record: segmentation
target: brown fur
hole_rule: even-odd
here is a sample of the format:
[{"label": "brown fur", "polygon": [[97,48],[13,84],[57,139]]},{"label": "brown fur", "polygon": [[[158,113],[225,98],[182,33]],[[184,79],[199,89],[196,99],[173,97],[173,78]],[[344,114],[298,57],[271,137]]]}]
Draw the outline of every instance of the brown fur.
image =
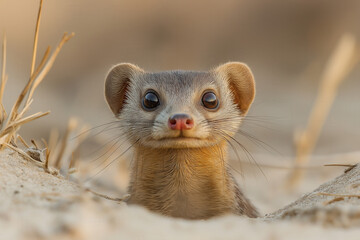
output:
[{"label": "brown fur", "polygon": [[[240,124],[242,118],[248,110],[255,96],[255,85],[251,72],[246,65],[239,63],[227,63],[209,72],[188,72],[182,71],[155,73],[147,73],[132,64],[120,64],[111,70],[106,80],[106,90],[105,95],[110,107],[119,120],[119,124],[134,147],[134,159],[129,190],[130,196],[129,203],[142,205],[149,209],[169,216],[193,219],[204,219],[228,213],[232,213],[254,217],[258,215],[256,210],[253,206],[244,196],[227,167],[227,141],[234,135]],[[167,129],[167,120],[173,113],[188,113],[193,117],[196,126],[192,129],[181,132]],[[159,108],[151,112],[142,110],[141,105],[142,96],[147,89],[156,90],[160,97],[161,101]],[[220,102],[219,109],[215,111],[210,111],[201,106],[201,94],[209,88],[218,96]]]},{"label": "brown fur", "polygon": [[196,219],[203,219],[231,212],[241,215],[245,214],[250,217],[255,217],[257,214],[252,205],[243,195],[224,163],[224,159],[226,156],[226,145],[224,142],[219,145],[207,148],[186,149],[156,150],[144,147],[138,147],[135,152],[137,152],[135,164],[133,167],[131,184],[129,190],[131,196],[128,203],[140,204],[145,206],[149,209],[169,216]]}]

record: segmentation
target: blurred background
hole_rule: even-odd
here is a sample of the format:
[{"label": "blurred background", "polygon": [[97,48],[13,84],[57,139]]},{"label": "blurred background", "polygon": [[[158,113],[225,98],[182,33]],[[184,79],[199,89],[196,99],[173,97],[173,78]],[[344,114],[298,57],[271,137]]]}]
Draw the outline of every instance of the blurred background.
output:
[{"label": "blurred background", "polygon": [[[192,1],[188,0],[167,1],[113,0],[95,1],[75,0],[45,0],[40,27],[38,55],[39,60],[48,45],[55,47],[64,32],[75,32],[76,36],[66,44],[60,53],[54,66],[35,94],[31,112],[51,110],[51,115],[24,126],[21,132],[25,139],[47,137],[52,128],[64,130],[70,117],[78,117],[82,122],[95,126],[112,121],[112,115],[105,102],[103,94],[103,82],[109,67],[120,62],[132,62],[149,71],[157,71],[173,69],[196,70],[207,70],[227,61],[239,61],[247,63],[254,73],[257,85],[257,96],[249,115],[259,119],[257,124],[245,123],[242,129],[275,149],[275,153],[266,146],[260,146],[241,136],[248,150],[253,154],[262,153],[277,156],[294,156],[294,131],[306,125],[317,91],[322,72],[328,59],[343,33],[350,33],[360,40],[360,0],[278,1],[227,0],[223,1],[205,0]],[[9,110],[29,76],[34,32],[39,1],[31,0],[0,0],[0,33],[7,33],[8,51],[7,71],[9,78],[5,95],[5,107]],[[341,86],[314,153],[320,155],[358,151],[360,143],[360,68],[358,64]]]}]

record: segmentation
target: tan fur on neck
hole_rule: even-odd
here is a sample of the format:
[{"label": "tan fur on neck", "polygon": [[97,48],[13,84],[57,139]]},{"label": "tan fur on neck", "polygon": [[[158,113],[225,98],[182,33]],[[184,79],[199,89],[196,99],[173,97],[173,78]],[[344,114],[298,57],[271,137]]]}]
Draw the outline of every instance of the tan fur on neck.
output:
[{"label": "tan fur on neck", "polygon": [[[191,219],[204,219],[222,214],[231,213],[246,214],[251,217],[255,217],[251,213],[253,206],[242,196],[237,196],[238,187],[227,169],[225,161],[227,154],[226,144],[223,141],[220,145],[206,148],[158,150],[140,146],[136,147],[136,158],[134,163],[129,191],[131,195],[129,203],[141,204],[149,209],[166,215]],[[238,197],[242,197],[244,203],[246,203],[249,211],[240,210],[236,204]]]}]

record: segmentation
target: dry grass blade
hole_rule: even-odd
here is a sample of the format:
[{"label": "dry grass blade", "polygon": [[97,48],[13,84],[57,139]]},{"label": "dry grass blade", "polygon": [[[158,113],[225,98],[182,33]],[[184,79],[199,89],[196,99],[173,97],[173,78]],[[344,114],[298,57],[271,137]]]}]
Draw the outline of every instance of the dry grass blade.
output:
[{"label": "dry grass blade", "polygon": [[25,105],[21,112],[20,112],[14,120],[15,121],[19,120],[25,113],[30,107],[30,106],[33,101],[30,101],[29,104]]},{"label": "dry grass blade", "polygon": [[46,139],[42,139],[42,141],[45,147],[46,151],[45,162],[44,166],[44,170],[47,172],[49,172],[49,164],[50,150],[48,145],[46,141],[44,140]]},{"label": "dry grass blade", "polygon": [[317,194],[317,195],[330,196],[336,197],[349,198],[360,198],[360,195],[354,194],[336,194],[330,193],[320,192],[318,193]]},{"label": "dry grass blade", "polygon": [[[12,122],[9,126],[9,128],[17,128],[24,124],[42,117],[48,115],[50,113],[49,111],[44,113],[40,112],[36,113],[29,116],[21,119],[17,121]],[[3,135],[1,134],[0,134],[1,137]],[[6,132],[6,129],[5,130]]]},{"label": "dry grass blade", "polygon": [[6,35],[5,34],[3,38],[2,51],[2,69],[1,80],[1,84],[0,101],[2,100],[2,99],[5,86],[5,82],[6,72],[5,73],[6,67],[6,47],[7,43],[6,39]]},{"label": "dry grass blade", "polygon": [[48,143],[49,152],[52,153],[49,156],[49,163],[54,162],[56,159],[57,154],[56,153],[56,147],[58,142],[59,136],[59,131],[56,129],[52,129],[49,136]]},{"label": "dry grass blade", "polygon": [[39,27],[40,25],[41,13],[43,2],[43,0],[40,0],[39,8],[38,13],[37,21],[35,30],[34,43],[33,48],[33,52],[31,68],[30,76],[32,76],[35,68],[36,60],[37,45],[38,41]]},{"label": "dry grass blade", "polygon": [[342,197],[337,197],[333,199],[325,202],[324,201],[323,205],[326,206],[336,202],[344,201],[344,198]]},{"label": "dry grass blade", "polygon": [[1,102],[0,105],[0,129],[2,129],[3,125],[4,122],[7,117],[7,114],[5,108]]},{"label": "dry grass blade", "polygon": [[[12,138],[14,133],[19,129],[13,126],[15,125],[21,126],[20,125],[36,119],[46,115],[50,112],[44,113],[38,113],[25,118],[21,119],[30,106],[32,102],[32,96],[37,86],[39,85],[51,68],[54,62],[64,43],[65,43],[74,35],[72,34],[70,35],[64,34],[63,38],[49,60],[48,59],[50,52],[50,47],[48,47],[40,64],[28,82],[19,96],[11,111],[5,130],[0,133],[0,138],[6,134],[9,134],[8,138],[6,138],[5,142],[9,142]],[[22,102],[26,95],[29,91],[30,88],[30,92],[26,104],[22,111],[18,114],[18,110]],[[40,116],[34,116],[38,114]]]},{"label": "dry grass blade", "polygon": [[356,165],[352,164],[326,164],[323,166],[328,166],[343,167],[353,167]]},{"label": "dry grass blade", "polygon": [[[88,134],[89,133],[85,133],[78,137],[78,139],[73,149],[73,151],[71,155],[71,158],[69,164],[68,171],[70,175],[70,171],[75,168],[75,165],[77,161],[79,158],[79,152],[81,143],[85,140]],[[85,126],[80,129],[80,132],[84,132],[87,128],[88,130],[88,126]]]},{"label": "dry grass blade", "polygon": [[73,153],[72,151],[71,157],[68,168],[69,171],[75,167],[75,164],[78,158],[77,153],[75,150]]},{"label": "dry grass blade", "polygon": [[29,146],[23,138],[19,135],[17,137],[22,143],[26,148],[31,148]]},{"label": "dry grass blade", "polygon": [[108,195],[101,194],[89,189],[86,189],[86,191],[90,192],[97,196],[105,199],[110,200],[117,202],[122,202],[127,200],[127,198],[128,200],[130,196],[131,195],[127,194],[120,198],[115,198],[107,196]]},{"label": "dry grass blade", "polygon": [[64,136],[62,140],[60,149],[55,162],[54,164],[55,168],[60,168],[61,162],[66,149],[68,140],[71,132],[76,128],[77,124],[77,123],[76,119],[70,119],[67,129]]},{"label": "dry grass blade", "polygon": [[[17,118],[19,114],[17,112],[22,102],[29,90],[36,77],[45,64],[47,60],[50,53],[50,47],[48,47],[40,64],[34,74],[32,75],[22,91],[19,96],[10,113],[9,123],[11,121],[12,121]],[[31,100],[30,102],[29,98],[25,107],[26,108],[28,108],[30,104]]]},{"label": "dry grass blade", "polygon": [[[34,38],[33,53],[32,59],[31,70],[30,78],[13,107],[10,116],[10,121],[14,120],[17,116],[17,111],[25,96],[29,90],[35,78],[39,72],[42,68],[44,63],[45,63],[50,51],[50,48],[48,47],[47,51],[46,51],[41,63],[37,69],[38,70],[34,73],[35,66],[36,62],[37,46],[38,40],[38,36],[40,23],[43,0],[40,0],[38,15],[36,25]],[[28,99],[27,104],[28,106],[29,101]]]},{"label": "dry grass blade", "polygon": [[5,86],[7,81],[6,70],[6,37],[5,34],[3,38],[2,53],[2,70],[0,88],[0,130],[6,117],[6,112],[2,102]]},{"label": "dry grass blade", "polygon": [[39,149],[39,148],[35,140],[33,139],[31,139],[31,143],[34,145],[35,149]]},{"label": "dry grass blade", "polygon": [[[26,91],[24,91],[24,96],[23,96],[24,98],[26,94],[29,90],[31,85],[34,81],[35,79],[38,75],[45,65],[50,55],[51,49],[51,48],[52,47],[48,46],[40,63],[31,77],[31,78],[27,86]],[[26,103],[26,105],[29,105],[31,101],[31,100],[28,95],[28,97]]]},{"label": "dry grass blade", "polygon": [[53,65],[56,59],[56,58],[64,44],[71,39],[74,35],[74,33],[69,34],[65,33],[64,34],[60,42],[55,50],[52,55],[46,63],[44,67],[36,78],[28,96],[28,100],[32,98],[34,92],[37,87],[48,73]]},{"label": "dry grass blade", "polygon": [[[356,43],[355,38],[351,35],[344,35],[341,39],[337,47],[330,58],[323,73],[322,80],[318,91],[318,95],[310,116],[309,119],[307,128],[299,134],[295,141],[296,149],[296,166],[304,166],[308,163],[310,154],[312,153],[329,112],[336,95],[339,86],[349,73],[355,64],[356,54]],[[290,189],[297,186],[301,180],[304,173],[301,168],[297,168],[291,173],[288,186]]]},{"label": "dry grass blade", "polygon": [[[20,127],[20,126],[29,122],[37,119],[49,114],[51,112],[47,112],[43,113],[40,112],[19,120],[15,122],[13,122],[2,131],[0,133],[0,144],[7,143],[9,143],[16,132]],[[5,139],[4,141],[4,137],[6,137]]]},{"label": "dry grass blade", "polygon": [[85,124],[81,129],[77,129],[78,124],[78,120],[75,118],[70,118],[68,125],[63,137],[59,138],[59,133],[55,128],[50,133],[48,144],[49,152],[51,153],[49,156],[49,164],[53,166],[57,169],[61,169],[62,173],[68,176],[73,173],[77,171],[75,167],[79,158],[80,145],[85,139],[87,134],[84,134],[80,137],[78,137],[76,143],[73,142],[69,145],[69,140],[71,139],[71,135],[76,134],[80,131],[81,132],[89,128]]}]

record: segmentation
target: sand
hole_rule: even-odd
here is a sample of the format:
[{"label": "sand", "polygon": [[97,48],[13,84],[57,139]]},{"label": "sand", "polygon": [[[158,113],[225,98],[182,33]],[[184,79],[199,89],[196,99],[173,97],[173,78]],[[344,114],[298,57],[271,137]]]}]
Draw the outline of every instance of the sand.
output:
[{"label": "sand", "polygon": [[0,239],[326,239],[358,239],[360,232],[360,201],[358,197],[345,198],[334,200],[338,197],[321,195],[317,193],[360,194],[360,166],[355,167],[346,173],[324,184],[311,193],[307,194],[288,206],[258,219],[252,219],[231,215],[215,218],[208,220],[192,221],[165,217],[152,213],[141,207],[129,206],[99,197],[85,190],[77,184],[56,173],[46,173],[40,165],[24,159],[16,153],[6,149],[0,153],[0,184],[1,188],[0,201]]}]

